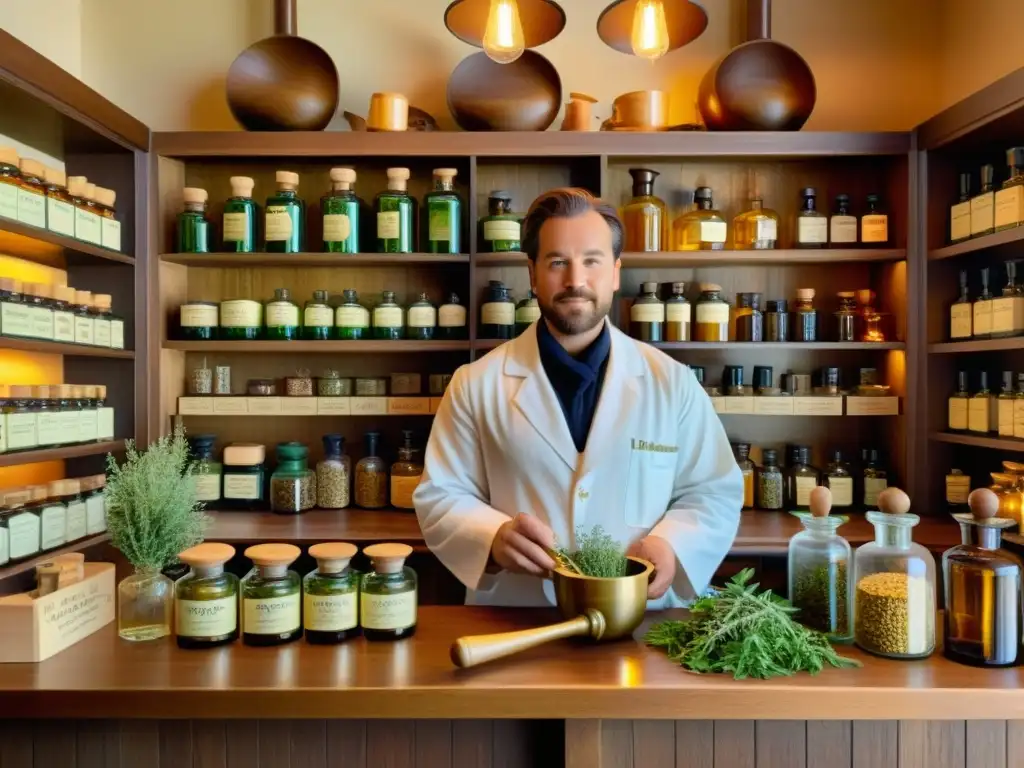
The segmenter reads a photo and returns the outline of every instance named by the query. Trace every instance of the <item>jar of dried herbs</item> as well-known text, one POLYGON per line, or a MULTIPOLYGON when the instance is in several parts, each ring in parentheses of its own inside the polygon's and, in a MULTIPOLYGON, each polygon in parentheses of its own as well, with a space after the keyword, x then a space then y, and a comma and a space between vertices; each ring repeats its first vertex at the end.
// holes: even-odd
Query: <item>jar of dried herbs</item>
POLYGON ((755 497, 757 509, 766 510, 781 510, 784 506, 783 498, 784 478, 782 470, 778 463, 778 452, 774 449, 764 449, 762 456, 763 466, 756 471, 755 497))
POLYGON ((271 510, 280 513, 299 513, 316 506, 316 475, 307 465, 308 448, 304 445, 296 442, 280 443, 276 450, 278 465, 272 474, 270 484, 271 510))
POLYGON ((415 632, 417 619, 418 581, 415 571, 403 563, 413 550, 409 545, 395 543, 382 543, 366 547, 363 552, 371 561, 373 571, 362 576, 360 594, 360 618, 366 640, 377 641, 396 640, 412 636, 415 632))
POLYGON ((239 581, 237 576, 225 571, 224 564, 235 555, 234 547, 221 543, 205 542, 179 553, 178 558, 190 567, 190 572, 175 582, 175 634, 178 647, 189 649, 209 648, 231 643, 238 638, 238 603, 239 581))
POLYGON ((300 548, 289 544, 260 544, 248 548, 244 555, 253 562, 254 568, 242 581, 241 592, 243 642, 247 645, 260 646, 280 645, 298 639, 302 634, 301 611, 302 605, 300 576, 287 567, 300 556, 300 548))
POLYGON ((355 503, 360 507, 372 509, 385 507, 387 503, 388 472, 386 463, 378 454, 378 449, 380 436, 379 432, 372 431, 365 434, 366 454, 357 464, 355 470, 355 503))
POLYGON ((336 370, 328 369, 317 379, 317 395, 321 397, 332 397, 351 396, 352 392, 352 380, 348 378, 341 378, 336 370))
POLYGON ((334 644, 359 634, 358 607, 360 574, 349 567, 350 559, 358 552, 355 545, 343 542, 330 542, 313 545, 308 553, 317 560, 317 568, 303 579, 303 615, 306 641, 312 644, 334 644))
POLYGON ((316 465, 317 507, 323 509, 341 509, 347 507, 350 502, 351 458, 344 452, 344 437, 339 434, 323 435, 324 458, 316 465))
POLYGON ((314 395, 313 380, 308 370, 298 370, 294 376, 285 377, 285 395, 292 397, 310 397, 314 395))

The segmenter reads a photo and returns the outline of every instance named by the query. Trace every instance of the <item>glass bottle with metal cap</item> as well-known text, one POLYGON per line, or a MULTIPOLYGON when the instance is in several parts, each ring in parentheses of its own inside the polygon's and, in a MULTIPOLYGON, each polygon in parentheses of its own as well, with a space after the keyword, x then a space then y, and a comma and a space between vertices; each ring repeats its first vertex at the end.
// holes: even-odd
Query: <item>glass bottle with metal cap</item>
POLYGON ((634 338, 648 342, 659 342, 663 340, 663 329, 665 318, 665 308, 663 302, 657 297, 657 290, 658 286, 656 282, 643 282, 640 287, 640 293, 630 307, 630 335, 634 338))
POLYGON ((1015 147, 1007 150, 1006 155, 1008 170, 1008 178, 1002 183, 1001 187, 995 194, 995 203, 994 226, 996 231, 1010 229, 1021 225, 1024 221, 1024 147, 1015 147))
POLYGON ((630 252, 654 252, 668 250, 668 216, 666 204, 653 193, 654 180, 660 175, 657 171, 640 168, 630 168, 629 173, 632 178, 632 198, 622 208, 622 219, 625 232, 623 250, 630 252))

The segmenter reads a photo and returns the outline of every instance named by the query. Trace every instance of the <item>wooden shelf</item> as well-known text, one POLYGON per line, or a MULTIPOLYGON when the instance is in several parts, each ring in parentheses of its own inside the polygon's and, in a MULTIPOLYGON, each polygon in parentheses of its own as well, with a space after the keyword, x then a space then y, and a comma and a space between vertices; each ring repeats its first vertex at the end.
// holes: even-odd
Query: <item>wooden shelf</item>
POLYGON ((0 568, 0 582, 8 578, 34 569, 37 564, 44 563, 57 556, 69 553, 79 552, 108 541, 110 537, 107 532, 82 539, 55 550, 49 551, 33 558, 0 568))
POLYGON ((305 252, 292 254, 260 253, 207 253, 203 254, 171 253, 160 255, 163 262, 196 267, 333 267, 432 264, 467 264, 471 258, 467 254, 449 255, 426 253, 392 254, 342 254, 305 252))
POLYGON ((951 245, 929 251, 928 260, 939 260, 951 258, 966 254, 1019 242, 1024 241, 1024 226, 1022 226, 971 239, 964 242, 951 245))
POLYGON ((6 337, 0 336, 0 349, 5 349, 37 353, 84 357, 97 357, 119 359, 134 359, 135 355, 134 351, 128 350, 117 350, 108 348, 38 340, 6 337))
POLYGON ((469 351, 469 341, 415 341, 405 340, 385 341, 371 340, 349 341, 178 341, 170 340, 164 342, 163 348, 188 352, 247 353, 284 353, 307 354, 311 353, 332 354, 443 352, 469 351))
MULTIPOLYGON (((666 351, 683 350, 708 350, 741 349, 761 349, 831 351, 905 350, 906 346, 903 342, 782 342, 775 343, 761 342, 701 342, 690 341, 686 342, 652 342, 652 346, 666 351)), ((496 348, 507 341, 498 339, 478 339, 473 342, 474 350, 487 350, 496 348)))
POLYGON ((965 434, 946 432, 934 432, 929 434, 929 439, 934 442, 953 444, 1013 452, 1024 452, 1024 439, 985 436, 980 434, 965 434))
POLYGON ((62 268, 67 265, 67 255, 76 255, 80 257, 89 257, 105 261, 134 265, 135 259, 128 255, 53 233, 48 230, 28 225, 0 216, 0 253, 12 256, 48 266, 62 268))
POLYGON ((526 252, 500 252, 498 253, 477 253, 472 255, 472 260, 474 265, 484 267, 501 267, 520 266, 525 267, 529 261, 526 252))
POLYGON ((977 353, 985 352, 1015 350, 1024 350, 1024 337, 1008 337, 1010 338, 983 339, 955 342, 932 343, 928 345, 928 354, 977 353))
POLYGON ((124 451, 123 439, 105 442, 66 446, 29 451, 5 453, 0 453, 0 467, 32 464, 33 463, 71 459, 110 453, 118 454, 124 451))
POLYGON ((896 262, 906 259, 906 249, 774 249, 770 250, 739 250, 684 252, 675 251, 661 252, 623 252, 621 265, 626 268, 649 268, 792 265, 840 263, 873 263, 896 262))

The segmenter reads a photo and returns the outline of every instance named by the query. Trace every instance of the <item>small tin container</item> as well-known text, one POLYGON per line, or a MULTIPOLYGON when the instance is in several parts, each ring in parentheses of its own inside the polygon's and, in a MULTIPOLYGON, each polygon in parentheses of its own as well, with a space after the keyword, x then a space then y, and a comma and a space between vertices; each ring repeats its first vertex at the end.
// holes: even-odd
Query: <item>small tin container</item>
POLYGON ((387 379, 383 378, 355 378, 355 396, 367 396, 382 397, 387 395, 387 379))

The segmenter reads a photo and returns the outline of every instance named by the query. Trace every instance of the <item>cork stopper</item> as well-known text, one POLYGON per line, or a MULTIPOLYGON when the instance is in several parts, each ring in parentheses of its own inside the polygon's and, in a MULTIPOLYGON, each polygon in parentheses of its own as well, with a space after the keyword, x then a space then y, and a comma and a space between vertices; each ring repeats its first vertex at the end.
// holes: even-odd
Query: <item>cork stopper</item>
POLYGON ((182 189, 182 195, 184 203, 189 204, 206 204, 208 197, 208 192, 204 189, 191 187, 187 187, 182 189))
POLYGON ((116 191, 102 187, 95 187, 95 198, 98 203, 108 208, 114 208, 116 197, 116 191))
POLYGON ((407 188, 407 183, 411 175, 408 168, 387 168, 386 173, 388 180, 388 189, 398 191, 405 191, 407 188))
POLYGON ((87 182, 84 187, 82 196, 88 200, 95 201, 95 197, 96 185, 91 182, 87 182))
POLYGON ((31 399, 33 395, 33 387, 26 385, 11 385, 9 388, 10 397, 17 399, 31 399))
POLYGON ((841 299, 856 299, 856 292, 850 291, 837 292, 837 296, 841 299))
POLYGON ((85 397, 84 387, 79 385, 71 385, 71 395, 72 399, 81 399, 85 397))
POLYGON ((47 385, 37 385, 32 388, 34 398, 39 399, 49 399, 51 396, 51 387, 47 385))
POLYGON ((828 516, 831 510, 833 501, 830 489, 824 486, 817 486, 811 492, 809 496, 809 506, 811 514, 814 518, 823 518, 828 516))
POLYGON ((20 281, 5 277, 0 277, 0 290, 13 293, 20 293, 22 289, 22 285, 20 281))
POLYGON ((67 177, 65 171, 47 166, 44 170, 44 179, 47 184, 49 184, 61 187, 66 187, 67 181, 67 177))
POLYGON ((41 502, 48 498, 48 486, 44 484, 28 486, 26 489, 29 495, 29 502, 41 502))
POLYGON ((67 187, 70 194, 76 197, 83 197, 86 191, 87 179, 85 176, 67 176, 67 187))
POLYGON ((796 290, 796 295, 797 299, 809 301, 814 299, 815 295, 815 290, 811 288, 802 288, 796 290))
POLYGON ((106 482, 106 477, 103 473, 91 476, 92 485, 94 489, 101 488, 105 488, 106 482))
POLYGON ((274 174, 277 185, 280 190, 296 190, 299 184, 299 176, 297 173, 288 171, 278 171, 274 174))
POLYGON ((84 385, 82 388, 83 395, 88 399, 94 399, 96 396, 96 387, 92 385, 84 385))
POLYGON ((44 298, 51 299, 56 298, 56 290, 57 286, 46 283, 39 283, 37 289, 37 295, 44 298))
POLYGON ((911 505, 911 501, 908 495, 902 490, 896 487, 890 487, 880 493, 878 497, 877 502, 880 511, 886 514, 895 515, 903 515, 909 512, 911 505))
POLYGON ((979 521, 989 520, 996 517, 999 507, 999 498, 993 491, 987 488, 978 488, 971 492, 968 498, 968 505, 974 520, 979 521))
POLYGON ((19 164, 19 158, 16 149, 12 147, 0 146, 0 164, 5 164, 17 167, 19 164))
POLYGON ((713 283, 703 283, 699 283, 698 287, 701 292, 719 292, 722 290, 721 286, 713 283))
POLYGON ((250 198, 252 194, 255 185, 255 181, 251 177, 241 176, 232 176, 229 180, 232 192, 232 196, 237 197, 250 198))
POLYGON ((860 289, 855 292, 856 300, 863 305, 872 305, 876 297, 875 292, 869 289, 860 289))
POLYGON ((67 303, 73 303, 76 297, 76 290, 68 286, 54 286, 53 290, 54 296, 57 300, 67 303))
MULTIPOLYGON (((104 385, 96 385, 95 390, 97 399, 105 399, 107 395, 107 387, 104 385)), ((98 477, 104 477, 102 474, 98 477)))
POLYGON ((53 498, 76 495, 80 489, 78 480, 72 479, 55 480, 48 483, 48 497, 53 498))
POLYGON ((371 559, 373 569, 378 573, 396 573, 401 572, 405 560, 412 552, 412 548, 408 545, 397 543, 382 543, 366 547, 363 551, 365 555, 371 559))
POLYGON ((223 453, 223 464, 234 465, 252 466, 264 463, 266 456, 266 447, 260 444, 234 443, 225 447, 223 453))
POLYGON ((87 291, 83 291, 75 290, 75 303, 80 305, 89 306, 91 305, 91 292, 87 291))
POLYGON ((309 554, 317 560, 319 571, 323 573, 339 573, 345 570, 351 560, 359 549, 354 544, 343 542, 327 542, 314 545, 309 549, 309 554))
POLYGON ((43 179, 45 175, 45 165, 40 161, 28 158, 20 158, 19 168, 23 176, 29 176, 43 179))
POLYGON ((92 305, 96 308, 102 310, 111 310, 112 296, 105 294, 95 294, 92 298, 92 305))
POLYGON ((86 476, 78 479, 80 492, 86 492, 94 490, 97 487, 95 483, 95 476, 86 476))
POLYGON ((56 389, 56 396, 61 399, 70 399, 72 394, 72 387, 68 385, 58 385, 51 388, 51 395, 56 389))
POLYGON ((329 173, 332 184, 335 188, 343 190, 349 190, 357 179, 357 175, 354 169, 346 167, 340 167, 338 168, 332 168, 329 173))
POLYGON ((268 543, 251 546, 245 550, 245 556, 258 566, 288 566, 296 560, 301 553, 299 548, 290 544, 268 543))
POLYGON ((207 568, 221 566, 233 557, 235 553, 235 548, 225 543, 204 542, 178 553, 179 560, 194 568, 207 568))
POLYGON ((433 176, 444 181, 453 181, 458 172, 457 169, 451 168, 439 168, 433 170, 433 176))
POLYGON ((31 492, 26 488, 9 491, 2 497, 4 508, 11 509, 27 505, 31 500, 31 492))

